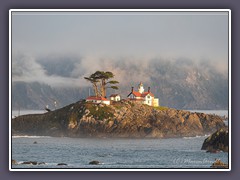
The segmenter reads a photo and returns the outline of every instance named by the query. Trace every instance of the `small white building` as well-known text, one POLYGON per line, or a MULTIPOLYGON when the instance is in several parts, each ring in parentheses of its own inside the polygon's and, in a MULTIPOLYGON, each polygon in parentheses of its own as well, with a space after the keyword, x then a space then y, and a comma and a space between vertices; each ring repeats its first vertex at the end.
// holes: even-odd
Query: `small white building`
POLYGON ((155 98, 153 93, 151 92, 150 91, 150 87, 148 87, 148 91, 146 92, 144 92, 144 88, 142 83, 140 83, 138 89, 138 91, 134 91, 134 90, 133 86, 132 89, 131 93, 127 96, 130 100, 142 103, 142 104, 146 104, 150 106, 155 106, 155 107, 159 106, 159 100, 156 98, 155 98))
POLYGON ((115 101, 120 101, 121 99, 120 95, 118 94, 113 94, 110 96, 110 100, 115 101))
POLYGON ((110 105, 110 100, 107 99, 103 97, 91 96, 90 96, 86 98, 86 102, 92 102, 97 104, 102 103, 108 105, 110 105))

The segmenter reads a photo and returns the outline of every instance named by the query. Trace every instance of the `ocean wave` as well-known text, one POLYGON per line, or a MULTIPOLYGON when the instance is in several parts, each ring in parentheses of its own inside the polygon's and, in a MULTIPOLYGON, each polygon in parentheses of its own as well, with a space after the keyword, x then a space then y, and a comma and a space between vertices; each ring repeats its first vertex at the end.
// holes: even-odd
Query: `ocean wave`
POLYGON ((49 136, 35 136, 21 135, 15 135, 11 137, 14 138, 52 138, 49 136))
POLYGON ((197 136, 199 135, 192 137, 183 137, 183 139, 194 139, 198 138, 207 137, 211 135, 206 134, 202 136, 197 136))

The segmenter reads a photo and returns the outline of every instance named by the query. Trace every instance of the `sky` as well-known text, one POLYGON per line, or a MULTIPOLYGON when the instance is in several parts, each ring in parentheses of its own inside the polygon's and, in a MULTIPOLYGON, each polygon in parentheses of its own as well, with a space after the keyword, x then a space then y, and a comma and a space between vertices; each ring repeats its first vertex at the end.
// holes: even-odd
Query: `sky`
POLYGON ((194 62, 207 61, 213 63, 221 71, 226 72, 228 64, 228 12, 12 12, 12 63, 13 81, 17 80, 31 81, 47 77, 60 83, 74 83, 78 78, 87 74, 91 74, 96 69, 106 67, 112 69, 111 64, 124 59, 139 64, 147 64, 152 59, 156 58, 168 60, 172 60, 180 58, 187 58, 194 62), (80 59, 72 73, 71 81, 66 82, 66 78, 59 75, 53 75, 49 76, 43 68, 37 61, 37 59, 50 56, 55 56, 54 60, 58 59, 57 57, 64 57, 68 56, 80 59), (79 67, 86 71, 78 72, 79 67), (22 72, 15 75, 15 72, 22 72))

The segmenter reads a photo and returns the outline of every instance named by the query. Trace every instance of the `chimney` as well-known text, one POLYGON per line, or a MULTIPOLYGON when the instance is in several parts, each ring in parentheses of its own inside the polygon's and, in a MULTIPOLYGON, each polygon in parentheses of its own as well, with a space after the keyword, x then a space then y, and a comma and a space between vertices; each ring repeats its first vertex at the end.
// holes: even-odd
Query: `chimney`
POLYGON ((148 92, 150 92, 150 87, 148 87, 148 92))
POLYGON ((133 92, 134 87, 133 86, 131 92, 133 92))

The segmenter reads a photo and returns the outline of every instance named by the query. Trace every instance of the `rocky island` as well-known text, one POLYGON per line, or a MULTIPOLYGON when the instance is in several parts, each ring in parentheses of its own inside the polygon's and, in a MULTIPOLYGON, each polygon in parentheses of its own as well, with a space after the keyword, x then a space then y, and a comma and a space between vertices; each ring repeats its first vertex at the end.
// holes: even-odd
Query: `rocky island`
POLYGON ((220 151, 227 152, 228 152, 229 148, 229 136, 228 129, 226 128, 221 128, 215 132, 210 136, 204 140, 204 142, 202 146, 202 150, 207 150, 207 152, 211 152, 215 153, 220 151))
POLYGON ((77 102, 56 110, 40 114, 23 115, 12 119, 12 135, 30 135, 63 137, 89 137, 140 138, 160 138, 183 137, 210 134, 225 126, 224 122, 222 117, 215 115, 178 110, 165 107, 154 107, 125 100, 114 102, 110 105, 106 105, 101 103, 98 104, 82 100, 77 102))

